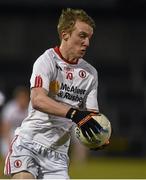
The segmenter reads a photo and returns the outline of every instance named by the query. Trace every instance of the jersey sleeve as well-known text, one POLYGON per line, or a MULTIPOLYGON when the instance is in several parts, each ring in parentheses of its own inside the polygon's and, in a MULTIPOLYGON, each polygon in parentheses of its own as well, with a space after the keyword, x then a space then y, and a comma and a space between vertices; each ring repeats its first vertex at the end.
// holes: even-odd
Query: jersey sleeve
POLYGON ((97 71, 94 72, 94 77, 91 87, 90 91, 87 96, 86 101, 86 108, 89 109, 94 109, 98 111, 99 111, 98 102, 97 98, 98 84, 98 78, 97 71))
POLYGON ((48 92, 49 90, 49 84, 51 80, 53 72, 53 66, 51 61, 52 60, 48 58, 44 55, 43 55, 39 57, 36 61, 33 66, 33 69, 30 81, 30 84, 31 88, 36 87, 41 87, 47 90, 48 92))

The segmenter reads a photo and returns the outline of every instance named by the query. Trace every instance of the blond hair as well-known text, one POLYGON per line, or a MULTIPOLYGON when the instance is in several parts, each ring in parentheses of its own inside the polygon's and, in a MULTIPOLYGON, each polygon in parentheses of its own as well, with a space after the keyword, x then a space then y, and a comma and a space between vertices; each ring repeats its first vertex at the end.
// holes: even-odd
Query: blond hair
POLYGON ((61 39, 61 33, 62 31, 66 31, 70 33, 74 30, 74 26, 77 20, 79 20, 79 21, 87 23, 89 25, 94 29, 95 27, 95 23, 94 21, 84 10, 80 9, 75 9, 67 8, 66 10, 62 10, 61 16, 60 16, 57 28, 60 39, 61 39))

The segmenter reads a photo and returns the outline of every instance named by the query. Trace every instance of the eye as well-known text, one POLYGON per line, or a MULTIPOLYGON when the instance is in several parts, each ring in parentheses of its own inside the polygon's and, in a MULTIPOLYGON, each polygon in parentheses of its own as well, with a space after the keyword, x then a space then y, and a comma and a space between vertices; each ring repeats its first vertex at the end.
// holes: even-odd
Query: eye
POLYGON ((80 33, 79 36, 80 38, 85 39, 87 36, 87 34, 85 33, 80 33))

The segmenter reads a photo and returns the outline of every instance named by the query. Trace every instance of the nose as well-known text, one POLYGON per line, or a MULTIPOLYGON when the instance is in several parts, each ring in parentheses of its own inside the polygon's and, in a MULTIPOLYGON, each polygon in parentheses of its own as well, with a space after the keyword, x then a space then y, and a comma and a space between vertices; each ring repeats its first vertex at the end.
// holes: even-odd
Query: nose
POLYGON ((89 38, 87 36, 85 39, 84 45, 87 47, 89 46, 89 38))

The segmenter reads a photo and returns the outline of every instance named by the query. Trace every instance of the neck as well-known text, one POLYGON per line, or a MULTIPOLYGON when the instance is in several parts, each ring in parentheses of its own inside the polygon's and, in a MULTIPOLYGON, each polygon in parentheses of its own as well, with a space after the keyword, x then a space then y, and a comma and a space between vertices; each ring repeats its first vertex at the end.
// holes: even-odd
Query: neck
POLYGON ((66 59, 68 62, 75 63, 78 61, 78 58, 74 57, 74 56, 71 52, 70 48, 69 48, 65 45, 61 44, 59 48, 60 51, 64 59, 66 59))

